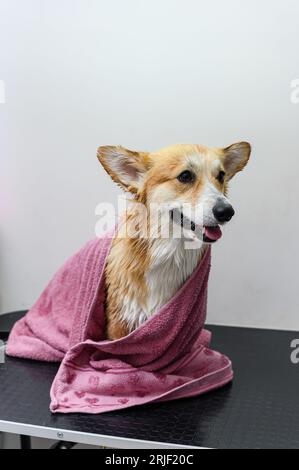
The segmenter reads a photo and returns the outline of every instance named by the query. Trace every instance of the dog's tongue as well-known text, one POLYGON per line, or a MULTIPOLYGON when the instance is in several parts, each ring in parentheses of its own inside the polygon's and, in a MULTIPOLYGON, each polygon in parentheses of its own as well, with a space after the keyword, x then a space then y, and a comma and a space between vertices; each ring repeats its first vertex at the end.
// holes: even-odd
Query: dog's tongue
POLYGON ((209 239, 213 240, 217 240, 222 237, 222 232, 219 226, 218 225, 216 226, 205 227, 205 234, 209 239))

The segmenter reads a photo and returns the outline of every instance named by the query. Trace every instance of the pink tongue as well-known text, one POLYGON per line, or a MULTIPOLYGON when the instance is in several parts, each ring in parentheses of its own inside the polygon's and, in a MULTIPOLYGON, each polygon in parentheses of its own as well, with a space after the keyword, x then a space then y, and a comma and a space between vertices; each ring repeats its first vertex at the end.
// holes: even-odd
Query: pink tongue
POLYGON ((222 232, 219 226, 215 226, 213 227, 205 227, 205 234, 208 238, 212 240, 216 240, 222 237, 222 232))

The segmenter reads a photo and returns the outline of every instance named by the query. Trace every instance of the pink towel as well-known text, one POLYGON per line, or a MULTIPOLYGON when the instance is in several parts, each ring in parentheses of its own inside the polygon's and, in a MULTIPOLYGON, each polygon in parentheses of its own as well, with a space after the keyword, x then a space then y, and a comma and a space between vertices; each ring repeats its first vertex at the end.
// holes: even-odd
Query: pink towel
POLYGON ((104 269, 112 238, 111 233, 88 243, 62 266, 27 315, 14 325, 7 347, 7 355, 45 361, 57 361, 62 363, 51 387, 51 411, 66 413, 74 412, 99 413, 126 408, 151 402, 171 400, 198 395, 221 386, 232 380, 233 374, 230 360, 223 355, 208 348, 211 334, 203 328, 206 316, 207 286, 210 267, 210 249, 206 251, 202 260, 192 275, 172 299, 138 328, 127 336, 115 341, 105 340, 105 315, 104 311, 105 291, 104 269))

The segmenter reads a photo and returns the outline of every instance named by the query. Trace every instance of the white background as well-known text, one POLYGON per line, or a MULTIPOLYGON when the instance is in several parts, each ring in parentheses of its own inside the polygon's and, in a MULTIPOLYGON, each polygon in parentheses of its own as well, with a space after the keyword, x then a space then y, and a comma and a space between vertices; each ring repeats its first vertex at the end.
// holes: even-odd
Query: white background
POLYGON ((119 192, 97 162, 96 149, 101 144, 121 144, 133 149, 152 150, 174 143, 201 143, 214 146, 225 146, 240 140, 247 140, 253 144, 252 158, 247 169, 233 180, 230 196, 237 213, 218 245, 213 248, 213 267, 211 271, 208 322, 224 324, 299 329, 298 302, 298 258, 299 104, 291 104, 291 81, 299 77, 299 2, 295 0, 265 1, 217 0, 108 0, 0 0, 0 78, 6 84, 6 104, 0 104, 0 312, 28 308, 63 261, 93 235, 96 218, 94 210, 99 201, 115 202, 119 192))

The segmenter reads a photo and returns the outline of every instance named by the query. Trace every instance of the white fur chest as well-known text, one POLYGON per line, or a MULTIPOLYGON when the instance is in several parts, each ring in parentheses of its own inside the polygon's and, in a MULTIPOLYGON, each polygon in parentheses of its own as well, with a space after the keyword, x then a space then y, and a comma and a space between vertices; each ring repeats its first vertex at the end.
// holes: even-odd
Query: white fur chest
POLYGON ((180 239, 170 239, 164 240, 159 239, 154 242, 151 248, 151 263, 149 269, 145 274, 145 278, 147 287, 146 305, 140 305, 136 298, 125 298, 123 304, 121 316, 131 330, 135 329, 150 317, 156 311, 171 299, 190 276, 198 264, 203 253, 204 248, 192 249, 186 250, 184 240, 180 239))

